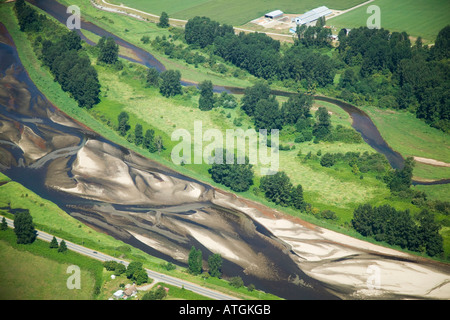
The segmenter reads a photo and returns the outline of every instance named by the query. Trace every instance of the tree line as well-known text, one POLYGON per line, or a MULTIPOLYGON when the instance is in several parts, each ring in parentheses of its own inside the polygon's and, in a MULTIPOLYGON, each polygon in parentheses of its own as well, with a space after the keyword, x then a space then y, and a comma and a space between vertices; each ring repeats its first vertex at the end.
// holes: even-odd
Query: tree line
POLYGON ((43 32, 42 30, 55 29, 51 31, 58 33, 54 40, 45 40, 39 35, 35 41, 35 49, 40 48, 38 55, 45 67, 48 67, 55 79, 61 86, 63 90, 69 92, 81 107, 91 108, 94 105, 99 102, 100 85, 96 71, 87 55, 82 52, 81 39, 79 35, 74 31, 68 31, 58 27, 44 15, 38 14, 36 10, 22 0, 17 0, 14 7, 21 31, 34 33, 43 32))
POLYGON ((430 256, 435 256, 443 253, 443 239, 439 232, 441 227, 434 219, 433 215, 426 210, 421 211, 414 220, 408 210, 403 211, 399 211, 388 205, 374 207, 369 204, 364 204, 355 209, 353 214, 352 225, 357 232, 364 236, 371 237, 378 241, 383 241, 389 244, 399 246, 413 251, 424 252, 430 256))
POLYGON ((325 21, 319 21, 316 26, 298 26, 295 35, 295 43, 290 46, 281 46, 279 41, 275 40, 263 33, 235 34, 230 26, 222 26, 206 17, 196 17, 189 20, 185 32, 185 41, 190 45, 204 48, 225 60, 259 78, 270 80, 278 80, 293 84, 300 83, 302 87, 308 90, 315 87, 338 89, 336 95, 345 100, 356 104, 369 103, 384 108, 408 109, 431 125, 444 131, 449 131, 450 112, 449 108, 450 66, 448 58, 450 57, 450 25, 442 29, 436 37, 435 45, 430 48, 423 45, 420 36, 413 46, 406 32, 393 32, 383 29, 370 29, 366 27, 355 28, 349 32, 343 28, 339 33, 339 45, 334 55, 326 55, 321 48, 331 48, 330 28, 323 28, 325 21), (337 73, 341 74, 339 83, 335 86, 334 79, 337 73))
POLYGON ((342 90, 340 94, 341 98, 357 104, 367 102, 374 103, 382 108, 407 109, 415 113, 417 117, 423 119, 429 124, 446 132, 450 131, 450 112, 448 107, 450 99, 450 72, 449 58, 450 54, 450 25, 445 27, 438 33, 434 47, 424 46, 419 36, 413 45, 406 32, 390 32, 384 29, 370 29, 363 27, 352 29, 350 33, 340 32, 338 50, 340 59, 344 64, 343 72, 338 87, 342 90))

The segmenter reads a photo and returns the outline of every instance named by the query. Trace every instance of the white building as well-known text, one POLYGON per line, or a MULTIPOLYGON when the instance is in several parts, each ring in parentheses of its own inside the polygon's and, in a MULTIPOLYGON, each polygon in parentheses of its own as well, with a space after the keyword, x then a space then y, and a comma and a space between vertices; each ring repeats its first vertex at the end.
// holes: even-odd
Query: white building
POLYGON ((331 14, 332 12, 330 9, 325 6, 321 6, 321 7, 316 8, 307 12, 300 16, 294 19, 297 25, 307 24, 327 15, 331 14))
POLYGON ((279 10, 275 10, 275 11, 270 12, 266 14, 265 15, 266 18, 274 19, 282 17, 284 15, 283 11, 279 10))

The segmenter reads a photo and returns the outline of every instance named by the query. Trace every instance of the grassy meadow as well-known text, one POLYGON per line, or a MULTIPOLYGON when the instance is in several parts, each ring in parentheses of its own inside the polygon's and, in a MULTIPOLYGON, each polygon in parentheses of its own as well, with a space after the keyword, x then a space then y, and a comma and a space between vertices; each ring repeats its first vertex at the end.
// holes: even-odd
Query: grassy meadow
MULTIPOLYGON (((371 118, 377 127, 383 137, 392 148, 400 153, 404 158, 414 156, 432 159, 448 163, 450 158, 450 136, 438 129, 431 127, 424 122, 416 118, 414 114, 406 111, 400 111, 383 109, 365 106, 361 107, 371 118)), ((450 178, 450 168, 429 165, 417 162, 413 172, 415 178, 423 180, 436 180, 450 178)))
POLYGON ((0 300, 85 300, 94 298, 94 289, 96 285, 96 277, 101 278, 101 271, 102 267, 101 263, 76 253, 69 251, 62 253, 58 253, 56 249, 50 249, 48 243, 37 239, 33 244, 25 245, 19 245, 15 243, 15 234, 11 228, 6 231, 0 231, 0 282, 2 285, 2 290, 0 290, 0 300), (80 267, 80 289, 68 289, 67 282, 71 274, 67 272, 67 268, 74 264, 80 267))
POLYGON ((118 5, 123 4, 129 7, 141 10, 150 13, 158 15, 164 11, 168 13, 170 17, 174 18, 187 20, 196 16, 207 16, 214 20, 235 26, 240 26, 265 14, 271 11, 279 9, 288 14, 302 14, 307 11, 323 5, 335 10, 344 10, 364 2, 364 0, 324 0, 319 3, 313 0, 276 0, 278 1, 262 0, 243 1, 237 0, 195 0, 191 1, 173 0, 166 1, 150 0, 109 0, 110 3, 118 5))
POLYGON ((366 26, 368 20, 372 13, 367 13, 367 8, 371 5, 375 5, 380 8, 381 20, 381 27, 387 30, 401 32, 406 31, 411 37, 422 37, 426 43, 433 43, 439 31, 448 24, 450 23, 450 2, 445 0, 398 0, 394 1, 390 0, 375 0, 375 1, 344 14, 328 20, 327 25, 335 27, 338 31, 342 28, 354 28, 362 26, 366 26))

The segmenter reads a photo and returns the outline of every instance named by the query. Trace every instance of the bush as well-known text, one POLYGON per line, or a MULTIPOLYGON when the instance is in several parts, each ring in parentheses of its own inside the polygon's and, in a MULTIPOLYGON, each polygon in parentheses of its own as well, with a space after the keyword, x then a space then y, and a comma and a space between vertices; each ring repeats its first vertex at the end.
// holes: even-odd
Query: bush
POLYGON ((336 160, 335 159, 334 155, 330 153, 325 153, 322 157, 320 161, 321 166, 326 167, 330 167, 334 165, 336 160))
POLYGON ((240 276, 230 277, 229 283, 230 285, 236 288, 240 288, 240 287, 244 286, 244 283, 241 277, 240 276))

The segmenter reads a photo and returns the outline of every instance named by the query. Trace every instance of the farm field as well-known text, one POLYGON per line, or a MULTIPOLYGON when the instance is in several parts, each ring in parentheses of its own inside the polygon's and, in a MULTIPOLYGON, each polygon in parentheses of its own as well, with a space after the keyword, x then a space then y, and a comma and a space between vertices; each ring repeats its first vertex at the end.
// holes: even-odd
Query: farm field
POLYGON ((236 0, 195 0, 191 1, 173 0, 166 1, 150 0, 110 0, 107 2, 118 5, 123 4, 123 5, 157 15, 164 11, 168 13, 170 17, 174 18, 187 20, 196 16, 207 16, 214 20, 235 26, 240 26, 263 15, 268 12, 279 9, 286 13, 301 14, 309 10, 323 5, 336 10, 344 10, 364 2, 364 0, 337 0, 339 1, 325 0, 319 2, 312 0, 303 0, 299 1, 293 0, 281 0, 277 1, 263 0, 244 1, 236 0))
POLYGON ((367 20, 371 14, 366 12, 369 5, 376 5, 380 7, 381 15, 381 28, 399 32, 406 31, 411 37, 422 37, 425 43, 434 42, 436 36, 441 29, 450 23, 450 2, 445 0, 415 0, 411 1, 405 0, 399 0, 395 1, 387 0, 376 0, 370 3, 331 19, 326 24, 332 26, 338 30, 342 28, 354 28, 362 26, 366 26, 367 20))
POLYGON ((7 231, 1 231, 0 236, 0 280, 3 290, 0 290, 0 300, 34 300, 38 299, 51 300, 82 300, 91 299, 93 294, 95 281, 91 272, 83 268, 81 269, 80 278, 81 284, 80 289, 74 290, 68 289, 67 284, 68 275, 67 268, 75 261, 79 264, 79 259, 88 260, 88 258, 81 257, 77 254, 72 252, 60 253, 48 248, 48 243, 38 240, 31 245, 18 245, 14 244, 15 238, 14 232, 10 229, 7 231), (29 250, 39 251, 41 255, 30 252, 29 250))

